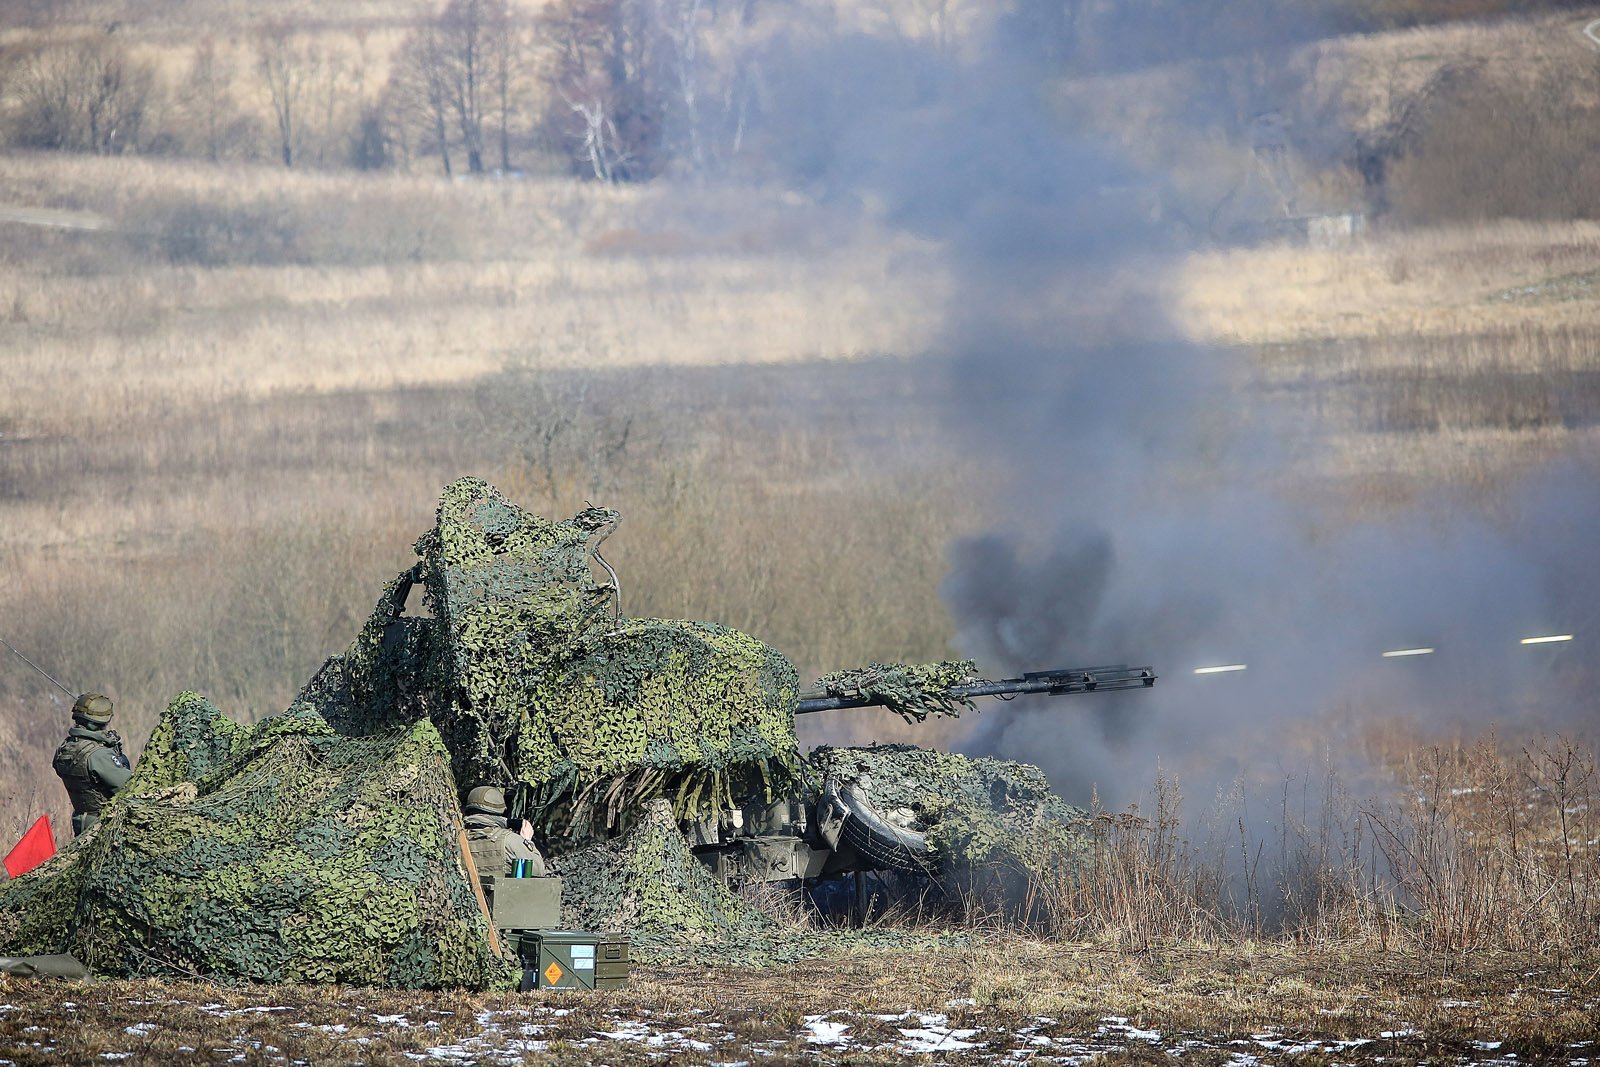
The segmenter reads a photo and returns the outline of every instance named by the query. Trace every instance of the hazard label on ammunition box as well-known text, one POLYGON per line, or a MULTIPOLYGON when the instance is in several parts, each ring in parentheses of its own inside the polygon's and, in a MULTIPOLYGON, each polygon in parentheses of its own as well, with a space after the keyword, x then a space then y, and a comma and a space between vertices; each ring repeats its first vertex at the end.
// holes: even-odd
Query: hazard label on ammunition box
POLYGON ((551 961, 547 968, 543 971, 543 976, 548 985, 555 985, 565 973, 557 962, 551 961))

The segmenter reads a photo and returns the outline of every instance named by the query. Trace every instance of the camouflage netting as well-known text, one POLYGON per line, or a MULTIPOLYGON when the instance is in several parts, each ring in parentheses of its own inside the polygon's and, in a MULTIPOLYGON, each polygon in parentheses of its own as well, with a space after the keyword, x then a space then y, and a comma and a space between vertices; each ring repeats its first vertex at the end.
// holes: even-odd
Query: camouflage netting
MULTIPOLYGON (((218 976, 235 979, 486 988, 516 981, 515 963, 491 952, 486 919, 461 863, 459 798, 478 783, 512 788, 513 809, 541 823, 565 882, 566 920, 579 927, 629 929, 643 946, 692 946, 707 959, 766 961, 799 958, 821 944, 731 894, 694 858, 678 825, 751 800, 797 795, 808 776, 793 733, 798 681, 787 659, 755 638, 716 624, 619 617, 615 581, 597 550, 619 516, 597 507, 558 523, 517 508, 481 480, 463 478, 444 489, 436 526, 416 542, 417 564, 387 585, 372 615, 346 653, 328 660, 283 713, 251 727, 235 724, 200 696, 184 692, 166 709, 127 788, 107 807, 102 822, 37 870, 0 887, 0 954, 72 952, 102 973, 218 976)), ((872 771, 874 800, 924 812, 936 850, 963 863, 1026 862, 1061 839, 1071 814, 1032 768, 904 748, 819 751, 818 766, 837 777, 872 771)), ((822 679, 829 693, 883 699, 909 719, 961 709, 949 689, 972 678, 971 662, 908 667, 879 665, 822 679)))
MULTIPOLYGON (((591 507, 567 522, 552 522, 516 507, 481 480, 463 479, 445 488, 436 526, 417 542, 418 564, 387 585, 373 614, 346 654, 329 659, 285 712, 252 728, 236 724, 195 693, 180 694, 160 721, 126 790, 108 807, 102 823, 37 871, 0 889, 0 953, 29 954, 67 950, 106 973, 208 975, 260 980, 483 987, 511 980, 509 965, 488 949, 487 925, 460 864, 458 787, 521 782, 551 835, 624 825, 655 799, 683 819, 733 803, 734 796, 791 789, 800 764, 792 724, 798 682, 791 664, 771 648, 737 631, 712 624, 617 618, 614 584, 595 580, 599 544, 618 520, 615 512, 591 507), (420 583, 427 615, 406 615, 411 591, 420 583)), ((601 901, 632 900, 646 929, 675 908, 705 937, 755 921, 693 860, 669 815, 665 824, 647 821, 629 838, 660 872, 677 863, 681 874, 634 899, 638 884, 603 862, 576 879, 601 901)))
POLYGON ((678 817, 688 819, 703 811, 734 806, 734 797, 759 792, 769 800, 794 780, 797 761, 791 714, 797 684, 792 666, 768 646, 736 630, 708 623, 631 619, 599 638, 585 653, 531 686, 517 739, 517 778, 539 787, 538 806, 558 823, 615 825, 620 814, 658 796, 668 799, 678 817))
POLYGON ((730 891, 693 856, 666 803, 657 801, 625 834, 606 842, 594 842, 555 859, 555 871, 563 877, 563 924, 572 928, 628 931, 635 959, 646 963, 775 966, 831 952, 949 948, 969 943, 963 931, 828 928, 773 917, 755 903, 730 891))
POLYGON ((1087 814, 1053 794, 1042 772, 1032 765, 922 749, 904 744, 851 748, 818 747, 809 758, 818 776, 844 783, 859 782, 875 808, 883 812, 909 811, 916 828, 925 832, 937 866, 946 869, 1002 867, 1031 873, 1055 868, 1064 858, 1082 854, 1083 841, 1077 828, 1087 814))
POLYGON ((815 684, 812 691, 819 695, 867 700, 888 707, 909 722, 922 722, 930 715, 956 716, 974 706, 971 699, 952 695, 953 687, 969 684, 976 679, 976 665, 971 659, 924 664, 871 664, 863 668, 837 671, 823 676, 815 684))
POLYGON ((614 511, 590 507, 568 522, 552 522, 512 505, 482 480, 462 479, 445 488, 435 529, 418 541, 419 573, 433 619, 370 624, 348 659, 355 702, 391 707, 407 698, 374 701, 369 695, 395 691, 393 664, 411 656, 426 661, 427 690, 449 695, 449 704, 427 709, 444 734, 460 784, 521 782, 533 788, 533 814, 554 834, 616 825, 622 815, 657 797, 668 799, 681 819, 712 810, 742 791, 788 789, 799 764, 792 720, 798 685, 793 667, 780 653, 743 633, 713 624, 614 617, 614 586, 596 581, 591 563, 601 563, 597 547, 619 519, 614 511))
POLYGON ((186 692, 165 713, 130 785, 107 809, 103 821, 37 870, 0 888, 0 951, 10 955, 70 951, 97 972, 116 975, 213 976, 247 980, 334 982, 413 987, 491 987, 515 981, 513 964, 490 953, 487 923, 464 871, 459 846, 460 816, 445 747, 429 721, 366 738, 342 736, 316 714, 289 714, 247 728, 231 723, 201 698, 186 692))
POLYGON ((591 843, 554 861, 555 872, 563 876, 563 924, 576 929, 628 931, 635 943, 647 952, 696 945, 712 951, 742 944, 754 951, 780 931, 775 921, 730 891, 692 854, 667 803, 660 800, 648 806, 639 821, 625 833, 609 841, 591 843))

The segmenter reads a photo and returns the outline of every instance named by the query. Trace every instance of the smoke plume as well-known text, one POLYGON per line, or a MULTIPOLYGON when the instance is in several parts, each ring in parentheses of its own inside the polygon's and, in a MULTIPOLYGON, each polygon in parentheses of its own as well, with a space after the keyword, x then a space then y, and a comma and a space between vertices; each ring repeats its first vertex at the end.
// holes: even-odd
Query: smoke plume
POLYGON ((959 645, 989 673, 1118 662, 1153 665, 1162 678, 1154 690, 1077 698, 1074 706, 1020 702, 982 714, 966 748, 1041 764, 1060 791, 1081 803, 1093 788, 1112 807, 1134 798, 1163 766, 1203 795, 1245 774, 1268 782, 1349 741, 1335 732, 1340 710, 1421 720, 1435 728, 1471 727, 1528 716, 1568 728, 1589 721, 1571 679, 1590 673, 1580 647, 1524 648, 1521 636, 1581 628, 1597 591, 1586 532, 1600 515, 1595 479, 1573 466, 1532 477, 1494 520, 1446 494, 1408 513, 1352 528, 1283 493, 1284 458, 1310 447, 1292 410, 1275 412, 1252 386, 1254 355, 1189 342, 1165 310, 1177 250, 1156 206, 1166 200, 1160 176, 1140 172, 1050 106, 1047 73, 1003 22, 981 54, 959 60, 854 36, 819 49, 773 48, 766 71, 776 115, 805 116, 770 136, 787 176, 828 196, 871 199, 893 224, 941 243, 955 284, 935 356, 950 375, 949 426, 1006 481, 994 530, 952 546, 944 595, 959 627, 959 645), (1420 645, 1437 649, 1432 656, 1382 658, 1381 652, 1420 645), (1197 666, 1247 663, 1242 673, 1195 676, 1197 666))

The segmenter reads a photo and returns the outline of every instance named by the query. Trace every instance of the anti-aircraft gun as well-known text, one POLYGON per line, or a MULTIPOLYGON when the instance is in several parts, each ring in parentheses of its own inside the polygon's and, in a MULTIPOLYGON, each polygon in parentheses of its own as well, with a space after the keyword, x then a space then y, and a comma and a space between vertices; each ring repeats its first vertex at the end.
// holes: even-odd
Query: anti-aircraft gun
POLYGON ((177 695, 152 732, 133 778, 95 826, 38 869, 0 886, 0 954, 72 953, 99 973, 373 985, 490 988, 527 978, 497 929, 547 928, 554 920, 512 919, 484 894, 461 813, 465 796, 482 784, 507 790, 514 818, 532 824, 561 885, 546 903, 566 931, 626 930, 665 944, 748 944, 772 924, 720 882, 805 878, 875 869, 935 872, 963 867, 1038 870, 1074 856, 1079 812, 1053 793, 1037 767, 904 745, 799 749, 796 715, 883 705, 914 721, 968 709, 975 698, 1107 692, 1152 686, 1156 676, 1144 666, 1051 671, 986 682, 971 662, 875 666, 830 674, 803 692, 793 662, 757 638, 714 623, 623 616, 617 577, 598 551, 620 516, 594 506, 556 522, 514 505, 484 481, 464 477, 443 489, 436 517, 347 650, 329 658, 281 713, 242 724, 193 691, 177 695))
MULTIPOLYGON (((726 882, 743 882, 817 878, 874 870, 919 874, 935 873, 953 861, 982 862, 960 838, 1006 832, 1006 822, 1022 822, 1060 832, 1081 813, 1062 804, 1035 768, 899 745, 821 749, 812 754, 810 788, 775 802, 741 809, 735 819, 702 820, 692 828, 696 853, 726 882), (966 823, 940 839, 939 822, 966 823), (974 818, 995 823, 980 830, 970 825, 974 818)), ((980 679, 971 660, 923 665, 881 665, 830 674, 798 696, 795 715, 877 707, 892 710, 909 722, 921 722, 931 714, 959 714, 981 697, 1058 696, 1151 688, 1157 679, 1152 667, 1120 665, 1039 671, 999 680, 980 679)))
POLYGON ((488 784, 507 790, 513 819, 529 822, 554 854, 626 832, 651 805, 667 805, 696 855, 725 881, 811 878, 864 869, 924 869, 974 857, 967 838, 1014 845, 1005 823, 1069 822, 1071 814, 1036 768, 900 746, 825 748, 802 755, 795 732, 795 716, 837 709, 885 706, 911 721, 970 710, 976 698, 1101 693, 1154 685, 1151 668, 1122 666, 1042 671, 997 681, 981 679, 972 661, 883 665, 833 672, 803 692, 791 661, 752 636, 712 623, 627 617, 620 612, 619 580, 598 549, 619 523, 618 513, 593 507, 559 523, 518 508, 481 480, 463 479, 444 489, 435 526, 416 543, 418 561, 392 583, 342 664, 355 711, 365 720, 387 714, 430 717, 445 740, 459 789, 488 784), (428 612, 410 613, 419 586, 428 612))

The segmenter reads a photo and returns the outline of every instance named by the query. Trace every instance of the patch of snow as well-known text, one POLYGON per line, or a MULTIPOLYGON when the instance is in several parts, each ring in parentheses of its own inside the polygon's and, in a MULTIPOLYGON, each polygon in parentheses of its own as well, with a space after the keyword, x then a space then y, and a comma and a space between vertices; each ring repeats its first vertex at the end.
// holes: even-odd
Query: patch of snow
POLYGON ((372 1022, 382 1025, 397 1025, 403 1028, 409 1028, 411 1024, 408 1018, 405 1014, 397 1014, 395 1015, 376 1015, 372 1017, 372 1022))
POLYGON ((1477 1001, 1449 1000, 1444 1000, 1440 1002, 1440 1006, 1444 1008, 1462 1008, 1478 1006, 1481 1002, 1477 1001))
POLYGON ((235 1009, 228 1009, 218 1002, 197 1006, 197 1010, 218 1018, 229 1018, 242 1015, 261 1014, 266 1014, 278 1012, 287 1012, 296 1010, 289 1006, 257 1006, 235 1009))
POLYGON ((831 1021, 823 1016, 807 1016, 804 1021, 807 1034, 805 1038, 808 1044, 835 1045, 844 1042, 846 1033, 849 1029, 849 1023, 831 1021))
POLYGON ((1383 1039, 1399 1039, 1417 1036, 1420 1032, 1413 1028, 1380 1032, 1379 1037, 1383 1039))
POLYGON ((1113 1033, 1128 1039, 1143 1040, 1154 1043, 1160 1042, 1163 1036, 1159 1031, 1145 1030, 1132 1026, 1126 1017, 1108 1016, 1100 1019, 1101 1025, 1096 1032, 1095 1037, 1103 1037, 1113 1033))
POLYGON ((957 1051, 977 1047, 977 1043, 967 1040, 978 1032, 973 1029, 950 1029, 942 1026, 912 1029, 898 1028, 903 1040, 899 1047, 901 1053, 916 1054, 944 1051, 957 1051))
POLYGON ((1499 1041, 1474 1041, 1470 1043, 1477 1049, 1484 1051, 1492 1051, 1502 1047, 1503 1042, 1499 1041))
POLYGON ((132 1057, 132 1053, 128 1052, 108 1052, 100 1054, 99 1058, 103 1060, 118 1061, 132 1057))
POLYGON ((126 1027, 124 1032, 129 1035, 136 1036, 147 1036, 160 1028, 157 1024, 150 1022, 143 1022, 126 1027))
POLYGON ((1271 1051, 1295 1056, 1324 1051, 1323 1046, 1317 1042, 1298 1042, 1287 1040, 1257 1040, 1262 1047, 1271 1051))

